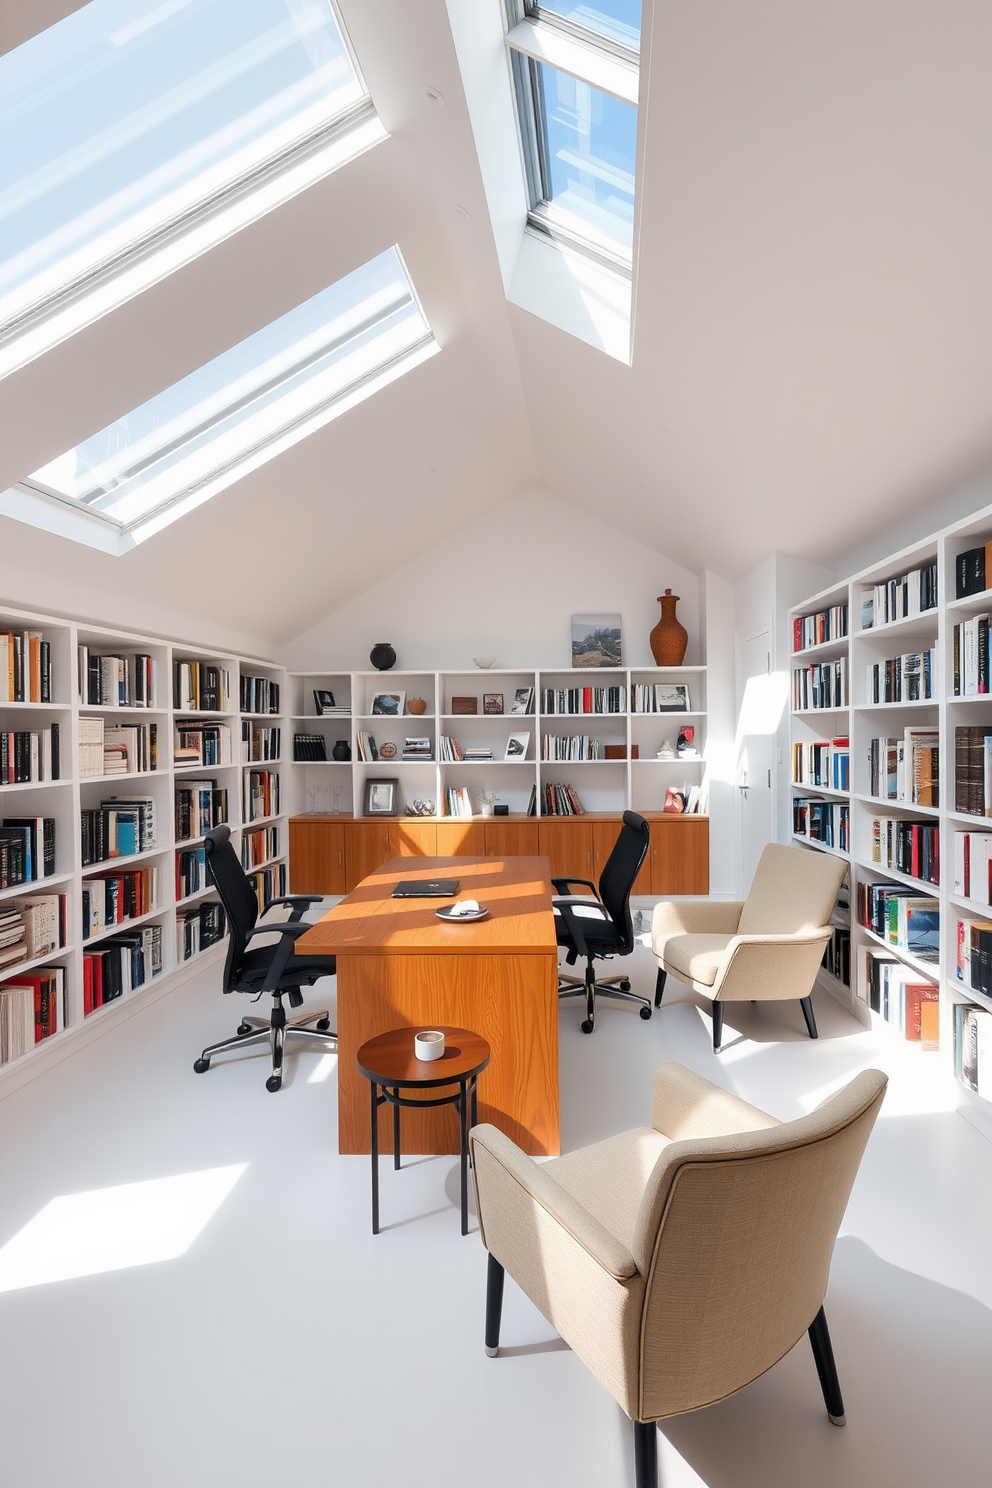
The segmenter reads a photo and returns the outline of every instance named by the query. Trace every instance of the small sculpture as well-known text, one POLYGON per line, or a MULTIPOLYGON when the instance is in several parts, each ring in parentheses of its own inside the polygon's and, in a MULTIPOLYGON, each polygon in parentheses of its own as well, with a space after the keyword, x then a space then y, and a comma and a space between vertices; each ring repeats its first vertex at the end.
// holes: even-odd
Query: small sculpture
POLYGON ((370 661, 377 670, 385 671, 394 666, 397 658, 394 648, 388 643, 376 643, 370 653, 370 661))
POLYGON ((378 747, 379 758, 383 760, 391 760, 395 758, 397 754, 397 746, 391 742, 387 741, 378 747))
POLYGON ((428 798, 416 798, 407 808, 407 814, 413 816, 429 817, 435 815, 435 802, 428 798))
POLYGON ((657 753, 656 757, 660 760, 673 760, 675 756, 674 752, 670 739, 665 739, 657 753))

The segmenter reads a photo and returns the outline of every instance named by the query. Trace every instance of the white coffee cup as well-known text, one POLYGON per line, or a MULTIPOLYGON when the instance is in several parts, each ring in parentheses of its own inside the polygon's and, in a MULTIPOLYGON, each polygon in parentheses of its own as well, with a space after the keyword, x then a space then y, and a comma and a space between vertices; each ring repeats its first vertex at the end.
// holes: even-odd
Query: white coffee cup
POLYGON ((437 1060, 443 1057, 445 1046, 445 1037, 442 1031, 430 1030, 425 1030, 415 1036, 414 1045, 415 1056, 418 1060, 427 1061, 437 1060))

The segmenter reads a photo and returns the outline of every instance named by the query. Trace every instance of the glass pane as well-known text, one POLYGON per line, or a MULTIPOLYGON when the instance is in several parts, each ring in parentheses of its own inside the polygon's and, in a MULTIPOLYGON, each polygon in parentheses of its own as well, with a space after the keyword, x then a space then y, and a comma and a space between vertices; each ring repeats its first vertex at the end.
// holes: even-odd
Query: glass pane
POLYGON ((141 241, 326 124, 365 95, 327 0, 95 0, 0 58, 0 321, 9 319, 141 241))
POLYGON ((637 108, 544 64, 537 64, 546 126, 548 168, 550 176, 550 201, 561 211, 598 235, 631 251, 632 239, 637 108))
POLYGON ((596 4, 572 3, 568 0, 542 0, 537 9, 552 13, 583 27, 610 41, 618 43, 632 50, 639 51, 640 41, 641 0, 596 0, 596 4))
POLYGON ((205 483, 258 449, 431 335, 397 249, 392 248, 31 475, 36 484, 126 524, 147 516, 179 495, 205 483))

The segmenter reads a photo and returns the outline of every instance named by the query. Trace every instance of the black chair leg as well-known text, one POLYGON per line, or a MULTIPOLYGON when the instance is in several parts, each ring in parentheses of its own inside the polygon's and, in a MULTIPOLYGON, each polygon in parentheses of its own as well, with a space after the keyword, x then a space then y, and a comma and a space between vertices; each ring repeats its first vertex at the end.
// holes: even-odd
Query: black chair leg
POLYGON ((818 1039, 818 1032, 813 1011, 811 995, 801 999, 801 1006, 810 1039, 818 1039))
POLYGON ((646 1423, 633 1421, 635 1473, 635 1488, 657 1488, 658 1480, 657 1425, 653 1422, 646 1423))
POLYGON ((833 1425, 842 1426, 846 1424, 845 1410, 824 1310, 822 1306, 808 1331, 818 1376, 828 1416, 833 1425))
POLYGON ((654 1001, 654 1006, 657 1008, 661 1006, 665 986, 667 979, 667 972, 660 967, 657 973, 654 1001))
POLYGON ((499 1343, 505 1272, 504 1268, 490 1252, 488 1256, 485 1338, 485 1350, 488 1357, 496 1357, 499 1343))
POLYGON ((585 978, 586 1004, 586 1018, 581 1025, 582 1032, 588 1034, 593 1031, 595 1019, 595 973, 591 959, 587 966, 585 978))
POLYGON ((719 1053, 722 1039, 724 1008, 722 1003, 714 1000, 712 1008, 713 1048, 715 1053, 719 1053))

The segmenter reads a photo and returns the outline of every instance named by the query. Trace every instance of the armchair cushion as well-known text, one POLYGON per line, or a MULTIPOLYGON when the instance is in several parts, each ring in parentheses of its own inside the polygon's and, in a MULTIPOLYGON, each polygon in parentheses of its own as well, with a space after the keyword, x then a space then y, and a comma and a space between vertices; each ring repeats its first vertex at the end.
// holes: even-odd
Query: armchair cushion
POLYGON ((629 1250, 644 1190, 659 1158, 671 1139, 662 1132, 650 1127, 640 1127, 541 1165, 546 1172, 629 1250))
POLYGON ((682 980, 708 987, 713 987, 727 960, 728 948, 734 937, 728 934, 684 934, 670 937, 665 943, 663 957, 666 968, 673 970, 682 980))

